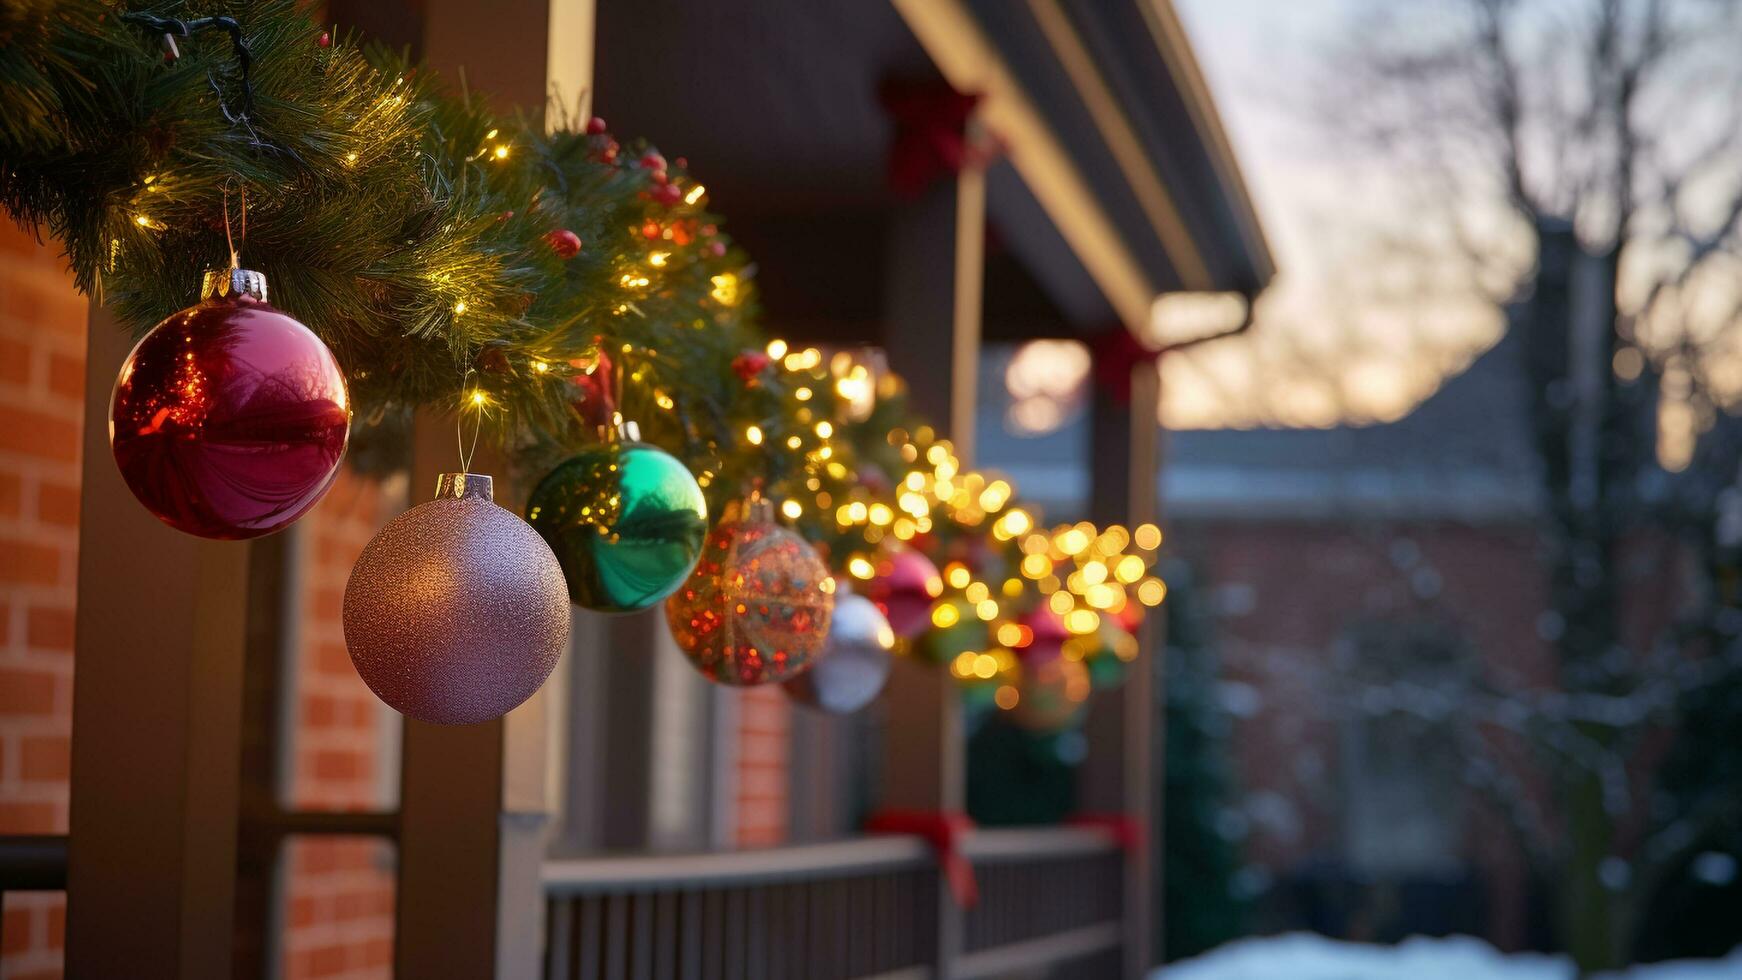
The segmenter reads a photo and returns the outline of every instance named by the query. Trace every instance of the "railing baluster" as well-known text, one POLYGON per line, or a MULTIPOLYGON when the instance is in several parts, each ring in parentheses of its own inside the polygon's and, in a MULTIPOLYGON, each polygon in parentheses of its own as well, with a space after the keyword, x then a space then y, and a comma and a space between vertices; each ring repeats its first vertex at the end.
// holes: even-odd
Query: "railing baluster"
POLYGON ((682 980, 701 980, 702 972, 703 899, 701 894, 694 890, 686 890, 681 897, 679 920, 682 949, 680 967, 682 980))
POLYGON ((614 894, 607 897, 605 921, 606 925, 604 940, 606 959, 604 967, 604 980, 627 980, 627 963, 629 952, 628 918, 629 912, 629 897, 621 894, 614 894))
POLYGON ((725 897, 723 891, 711 888, 706 894, 704 908, 703 976, 709 980, 720 980, 724 976, 725 966, 723 954, 725 941, 725 897))
POLYGON ((545 976, 548 980, 568 980, 571 975, 569 967, 571 952, 574 942, 571 913, 572 900, 562 898, 551 898, 546 901, 545 976))
POLYGON ((630 901, 630 912, 633 943, 631 948, 629 975, 635 980, 654 980, 653 965, 653 937, 654 895, 649 892, 641 892, 633 895, 630 901))
POLYGON ((729 890, 726 894, 724 918, 725 936, 724 956, 725 962, 725 980, 745 980, 747 938, 746 933, 746 912, 745 889, 741 887, 729 890))
POLYGON ((575 960, 577 967, 575 974, 579 980, 600 980, 600 975, 603 951, 603 898, 590 896, 580 901, 580 915, 575 944, 575 960))
POLYGON ((678 976, 678 905, 679 897, 676 892, 662 891, 655 896, 653 940, 653 976, 662 980, 678 976))
POLYGON ((768 933, 770 926, 767 903, 770 885, 756 885, 746 889, 745 895, 746 975, 754 980, 763 980, 767 975, 767 961, 768 933))

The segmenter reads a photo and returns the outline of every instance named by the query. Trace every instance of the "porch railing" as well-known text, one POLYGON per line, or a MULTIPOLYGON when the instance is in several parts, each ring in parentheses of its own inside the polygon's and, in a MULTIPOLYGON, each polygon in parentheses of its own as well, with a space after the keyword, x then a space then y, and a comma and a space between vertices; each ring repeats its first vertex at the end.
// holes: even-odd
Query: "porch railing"
MULTIPOLYGON (((0 906, 4 905, 5 894, 10 891, 60 891, 66 889, 67 839, 65 835, 0 835, 0 906)), ((0 948, 3 948, 4 937, 0 935, 0 948)))
POLYGON ((891 836, 745 852, 598 858, 548 861, 543 872, 547 902, 546 976, 552 980, 592 980, 596 978, 740 978, 997 977, 1019 968, 1029 975, 1047 967, 1053 977, 1118 975, 1122 884, 1120 855, 1113 837, 1093 829, 983 830, 966 839, 962 849, 975 868, 980 901, 959 910, 944 892, 936 862, 926 843, 915 837, 891 836))

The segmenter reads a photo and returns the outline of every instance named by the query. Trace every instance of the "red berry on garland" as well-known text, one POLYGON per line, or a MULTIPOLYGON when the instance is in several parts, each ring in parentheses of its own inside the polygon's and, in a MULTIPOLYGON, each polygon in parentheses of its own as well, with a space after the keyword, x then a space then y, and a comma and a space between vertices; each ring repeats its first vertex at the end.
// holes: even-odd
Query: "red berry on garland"
POLYGON ((668 183, 660 186, 655 189, 653 196, 657 202, 666 206, 674 206, 682 200, 683 194, 680 188, 673 184, 668 183))
POLYGON ((589 120, 586 126, 586 132, 590 135, 601 135, 607 132, 607 124, 603 117, 593 116, 589 120))
POLYGON ((662 232, 660 225, 655 221, 649 220, 642 226, 642 233, 644 237, 649 240, 654 240, 659 238, 662 232))
POLYGON ((731 368, 747 385, 756 382, 761 374, 771 363, 769 356, 760 351, 751 350, 742 353, 733 359, 731 363, 731 368))
POLYGON ((317 39, 318 46, 322 48, 328 48, 332 45, 330 32, 322 32, 317 39))
POLYGON ((650 151, 640 159, 639 164, 642 168, 650 170, 663 170, 667 168, 667 163, 664 157, 657 152, 650 151))
POLYGON ((484 371, 494 374, 507 374, 510 369, 510 362, 505 352, 498 346, 487 346, 480 351, 477 357, 478 366, 484 371))
POLYGON ((348 438, 349 411, 345 380, 331 352, 309 328, 267 304, 265 278, 256 272, 225 268, 206 273, 201 302, 164 320, 140 341, 123 364, 110 404, 111 449, 126 484, 142 504, 165 523, 189 534, 218 539, 250 539, 282 529, 315 505, 333 484, 348 438))
POLYGON ((552 249, 561 259, 571 259, 580 252, 583 243, 577 235, 568 229, 557 229, 546 234, 545 239, 552 249))
POLYGON ((688 166, 687 158, 682 156, 676 158, 674 162, 677 168, 681 170, 687 170, 688 166))
POLYGON ((650 174, 650 178, 655 184, 662 185, 666 185, 669 181, 669 173, 664 169, 655 169, 650 174))

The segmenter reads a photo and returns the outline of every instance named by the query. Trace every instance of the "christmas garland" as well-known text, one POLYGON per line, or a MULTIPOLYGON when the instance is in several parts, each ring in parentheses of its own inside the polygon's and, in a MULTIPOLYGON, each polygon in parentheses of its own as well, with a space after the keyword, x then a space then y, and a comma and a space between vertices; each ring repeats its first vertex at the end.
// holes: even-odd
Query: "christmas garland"
MULTIPOLYGON (((0 0, 0 202, 14 218, 59 240, 78 283, 139 334, 187 305, 202 271, 237 253, 271 283, 273 304, 292 312, 330 348, 346 381, 356 443, 395 447, 411 410, 432 408, 477 425, 532 477, 595 447, 625 418, 640 422, 640 441, 675 455, 719 516, 753 490, 822 550, 842 581, 858 581, 924 653, 1011 708, 1020 702, 1021 650, 1057 639, 1070 663, 1130 660, 1137 611, 1165 593, 1150 572, 1160 533, 1080 525, 1041 533, 1007 481, 963 470, 948 443, 906 415, 899 380, 850 353, 791 348, 757 330, 754 268, 726 234, 686 162, 641 143, 619 143, 602 121, 506 116, 393 56, 326 33, 292 0, 124 12, 95 0, 0 0)), ((1081 703, 1084 682, 1072 673, 1068 701, 1081 703)))

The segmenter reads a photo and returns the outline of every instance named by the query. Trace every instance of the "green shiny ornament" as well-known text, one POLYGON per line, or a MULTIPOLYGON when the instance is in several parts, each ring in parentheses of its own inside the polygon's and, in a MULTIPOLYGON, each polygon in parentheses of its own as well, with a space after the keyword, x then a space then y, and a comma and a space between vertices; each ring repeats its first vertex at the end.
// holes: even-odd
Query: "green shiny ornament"
POLYGON ((706 501, 696 480, 681 462, 659 448, 638 442, 610 441, 584 450, 553 469, 534 490, 527 505, 527 520, 552 548, 566 577, 571 601, 584 608, 607 613, 635 612, 659 603, 680 586, 696 565, 708 530, 706 501))

